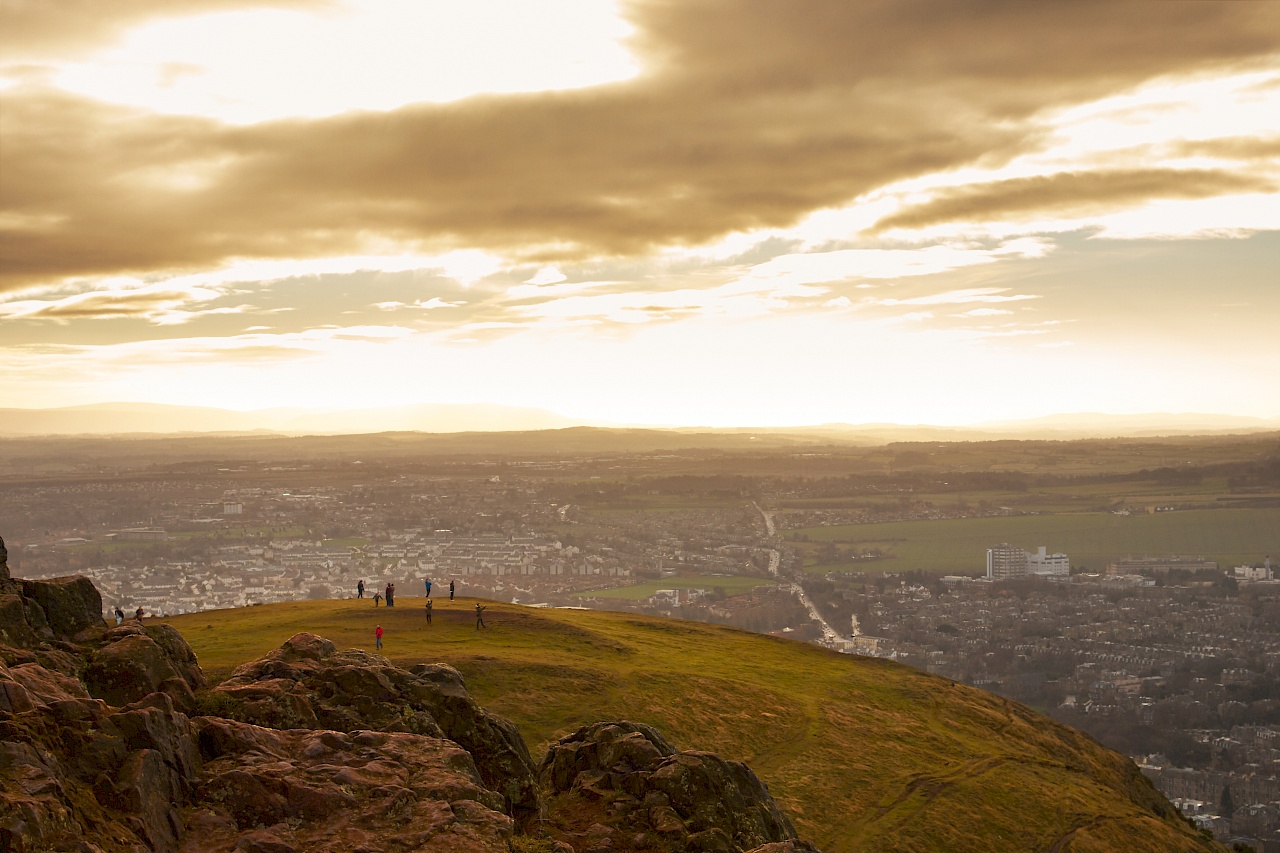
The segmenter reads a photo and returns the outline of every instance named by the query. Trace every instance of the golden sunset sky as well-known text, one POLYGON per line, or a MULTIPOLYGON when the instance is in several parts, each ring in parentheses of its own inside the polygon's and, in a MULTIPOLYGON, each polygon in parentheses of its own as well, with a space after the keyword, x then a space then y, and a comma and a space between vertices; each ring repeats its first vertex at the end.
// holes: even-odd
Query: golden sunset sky
POLYGON ((0 406, 36 408, 123 400, 230 408, 353 408, 480 402, 542 408, 587 421, 724 426, 876 422, 962 424, 1072 412, 1206 412, 1280 417, 1280 2, 990 2, 688 0, 0 0, 0 406))

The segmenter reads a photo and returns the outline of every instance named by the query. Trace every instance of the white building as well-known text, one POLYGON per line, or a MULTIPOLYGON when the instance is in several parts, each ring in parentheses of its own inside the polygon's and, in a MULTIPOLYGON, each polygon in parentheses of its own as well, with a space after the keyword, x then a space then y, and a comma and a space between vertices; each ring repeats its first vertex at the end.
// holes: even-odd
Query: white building
POLYGON ((994 580, 1022 577, 1029 575, 1056 578, 1067 578, 1070 574, 1070 565, 1068 555, 1061 553, 1048 554, 1046 546, 1040 546, 1036 553, 1029 553, 1022 549, 1003 543, 987 551, 987 579, 994 580))
POLYGON ((1262 566, 1255 565, 1251 566, 1245 565, 1238 566, 1234 568, 1234 576, 1237 580, 1246 581, 1266 581, 1275 580, 1270 558, 1268 556, 1262 566))
POLYGON ((1070 565, 1068 555, 1061 553, 1046 554, 1046 546, 1039 546, 1037 553, 1028 553, 1026 557, 1028 574, 1043 576, 1068 577, 1070 573, 1070 565))

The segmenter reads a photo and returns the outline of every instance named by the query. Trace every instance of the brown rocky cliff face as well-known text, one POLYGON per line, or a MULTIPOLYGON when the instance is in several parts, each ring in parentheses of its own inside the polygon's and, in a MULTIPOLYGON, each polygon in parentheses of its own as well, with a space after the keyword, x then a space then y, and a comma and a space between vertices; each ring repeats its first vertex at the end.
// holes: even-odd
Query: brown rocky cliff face
POLYGON ((0 561, 0 851, 44 851, 202 853, 260 853, 439 850, 508 853, 517 834, 546 849, 592 853, 633 850, 737 853, 766 844, 761 853, 806 849, 749 769, 704 753, 677 753, 653 730, 627 723, 596 724, 554 745, 536 769, 516 728, 475 704, 456 669, 443 664, 423 664, 406 671, 362 650, 337 650, 329 640, 301 633, 209 691, 191 648, 173 628, 159 624, 104 627, 98 593, 83 579, 16 583, 0 561))

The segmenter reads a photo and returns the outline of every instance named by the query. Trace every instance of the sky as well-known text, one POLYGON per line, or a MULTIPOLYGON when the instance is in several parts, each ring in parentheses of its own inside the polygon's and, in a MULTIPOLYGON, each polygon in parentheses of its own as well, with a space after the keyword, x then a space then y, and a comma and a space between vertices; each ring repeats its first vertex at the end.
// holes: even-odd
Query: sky
POLYGON ((828 423, 971 424, 1075 412, 1202 412, 1280 418, 1280 3, 847 0, 538 0, 0 0, 0 407, 38 408, 125 401, 231 408, 368 408, 430 403, 492 403, 545 409, 588 422, 716 426, 781 426, 828 423))

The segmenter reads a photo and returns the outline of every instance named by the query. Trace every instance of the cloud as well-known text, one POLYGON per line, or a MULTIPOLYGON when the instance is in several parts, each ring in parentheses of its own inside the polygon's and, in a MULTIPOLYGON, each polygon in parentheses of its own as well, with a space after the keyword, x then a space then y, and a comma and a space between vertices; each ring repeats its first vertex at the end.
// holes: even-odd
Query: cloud
POLYGON ((1009 288, 992 288, 988 287, 957 290, 922 296, 899 299, 893 298, 873 299, 867 300, 867 304, 883 306, 929 305, 984 303, 998 303, 1031 300, 1041 298, 1037 295, 1025 294, 1004 295, 1009 288))
POLYGON ((736 285, 745 290, 798 288, 803 285, 861 279, 895 279, 932 275, 956 269, 992 263, 1004 259, 1023 257, 1041 257, 1050 251, 1049 243, 1033 238, 1023 238, 1008 241, 992 249, 970 246, 933 245, 920 248, 886 249, 850 249, 781 255, 753 267, 736 285))
MULTIPOLYGON (((1155 16, 1145 4, 1053 4, 882 2, 813 2, 803 15, 772 1, 686 3, 651 0, 627 7, 636 33, 630 44, 646 70, 632 80, 579 90, 475 97, 452 103, 238 127, 103 105, 35 85, 14 86, 5 94, 5 168, 0 176, 0 288, 13 289, 70 277, 206 269, 240 258, 310 258, 334 255, 488 249, 488 253, 543 265, 705 243, 732 233, 791 225, 817 209, 839 206, 892 182, 984 160, 999 162, 1040 143, 1035 115, 1163 75, 1242 65, 1280 48, 1280 4, 1165 4, 1155 16)), ((19 31, 34 44, 69 45, 107 38, 122 25, 174 4, 21 4, 83 12, 30 12, 19 31)), ((1027 190, 1007 185, 992 198, 947 199, 964 210, 1025 209, 1027 190)), ((1206 173, 1195 191, 1227 191, 1231 179, 1206 173)), ((1145 187, 1165 188, 1159 175, 1134 179, 1129 198, 1145 187)), ((239 4, 190 1, 176 9, 193 12, 239 4)), ((1062 185, 1063 203, 1081 195, 1062 185)))
POLYGON ((177 16, 252 7, 287 8, 332 6, 335 0, 112 0, 105 2, 98 0, 5 0, 0 6, 0 56, 9 61, 18 58, 42 58, 91 48, 113 40, 128 27, 148 19, 177 16))
POLYGON ((170 324, 186 322, 201 314, 242 313, 248 306, 229 306, 192 312, 183 307, 207 302, 223 297, 221 292, 201 287, 176 287, 166 283, 160 285, 115 288, 85 292, 52 300, 29 299, 0 303, 0 316, 33 320, 49 320, 64 323, 75 320, 134 318, 161 324, 170 324))
POLYGON ((449 307, 458 307, 467 303, 461 302, 447 302, 436 296, 428 300, 419 300, 411 304, 399 301, 387 301, 374 303, 373 307, 386 311, 408 308, 427 310, 449 307))
POLYGON ((1266 177, 1204 169, 1146 169, 1064 173, 1014 179, 942 190, 930 201, 912 206, 878 221, 872 231, 883 232, 896 228, 921 228, 944 223, 986 221, 997 219, 1076 215, 1101 212, 1153 199, 1192 199, 1276 189, 1275 181, 1266 177))

